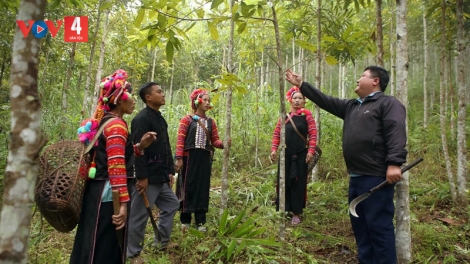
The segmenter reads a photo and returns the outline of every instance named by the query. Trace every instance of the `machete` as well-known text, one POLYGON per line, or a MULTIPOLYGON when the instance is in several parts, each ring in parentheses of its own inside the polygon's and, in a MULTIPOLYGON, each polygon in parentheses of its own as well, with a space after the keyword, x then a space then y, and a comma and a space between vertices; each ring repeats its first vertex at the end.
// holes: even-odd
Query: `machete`
POLYGON ((153 229, 157 243, 160 243, 161 241, 161 237, 157 226, 154 218, 152 212, 145 190, 142 194, 146 209, 150 219, 153 229))
MULTIPOLYGON (((366 199, 372 194, 383 187, 387 185, 388 183, 386 180, 378 185, 367 192, 357 197, 353 200, 351 202, 349 208, 350 214, 356 217, 359 217, 356 212, 356 206, 361 202, 366 199)), ((402 168, 401 171, 403 173, 407 171, 419 163, 423 161, 423 158, 419 158, 402 168)))

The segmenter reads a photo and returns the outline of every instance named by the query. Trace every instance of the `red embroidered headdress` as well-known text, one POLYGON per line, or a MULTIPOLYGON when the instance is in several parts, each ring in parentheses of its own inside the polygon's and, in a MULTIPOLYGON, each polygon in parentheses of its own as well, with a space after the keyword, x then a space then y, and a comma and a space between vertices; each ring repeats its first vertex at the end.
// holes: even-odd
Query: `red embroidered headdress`
POLYGON ((290 88, 286 94, 286 101, 287 99, 290 103, 292 101, 292 97, 293 97, 295 93, 300 93, 300 89, 298 87, 294 86, 290 88))
POLYGON ((118 99, 127 100, 129 95, 127 93, 131 91, 131 85, 126 80, 128 76, 126 71, 119 69, 111 75, 106 77, 101 81, 100 86, 100 95, 97 106, 92 118, 88 118, 81 123, 80 127, 77 132, 80 140, 84 143, 87 144, 93 139, 97 131, 100 122, 103 117, 105 112, 110 110, 109 104, 115 104, 116 106, 118 99))
POLYGON ((202 97, 203 95, 207 95, 209 93, 205 90, 201 89, 194 89, 190 96, 191 105, 192 109, 197 109, 197 107, 201 102, 202 104, 202 97))

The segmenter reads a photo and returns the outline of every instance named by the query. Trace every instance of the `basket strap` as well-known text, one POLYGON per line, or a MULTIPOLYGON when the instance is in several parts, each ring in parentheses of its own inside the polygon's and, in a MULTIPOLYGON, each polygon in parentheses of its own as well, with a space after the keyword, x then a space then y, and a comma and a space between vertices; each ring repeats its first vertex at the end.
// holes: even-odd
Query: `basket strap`
POLYGON ((305 144, 308 144, 308 140, 303 136, 297 128, 291 117, 292 116, 288 116, 288 120, 292 125, 297 134, 307 143, 305 144))
POLYGON ((88 153, 94 145, 97 140, 104 129, 109 123, 118 118, 111 118, 106 121, 106 122, 101 125, 96 134, 90 143, 91 144, 88 144, 84 150, 84 153, 88 153))

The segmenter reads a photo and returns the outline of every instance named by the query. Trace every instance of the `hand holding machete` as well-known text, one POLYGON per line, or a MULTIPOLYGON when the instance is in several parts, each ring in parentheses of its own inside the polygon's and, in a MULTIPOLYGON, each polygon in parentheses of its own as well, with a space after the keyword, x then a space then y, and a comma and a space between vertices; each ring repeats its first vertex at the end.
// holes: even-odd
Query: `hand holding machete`
MULTIPOLYGON (((350 203, 349 210, 352 216, 359 217, 356 212, 356 208, 357 204, 358 204, 369 197, 369 196, 389 183, 386 179, 385 181, 373 188, 369 191, 357 197, 350 203)), ((401 173, 403 173, 410 169, 419 163, 423 161, 423 158, 419 158, 414 161, 401 169, 401 173)))

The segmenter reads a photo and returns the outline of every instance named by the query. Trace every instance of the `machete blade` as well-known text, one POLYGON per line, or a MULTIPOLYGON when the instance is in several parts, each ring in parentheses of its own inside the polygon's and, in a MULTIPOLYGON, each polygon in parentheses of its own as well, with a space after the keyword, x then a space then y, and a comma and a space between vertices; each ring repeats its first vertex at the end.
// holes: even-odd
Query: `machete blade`
MULTIPOLYGON (((357 197, 351 201, 349 208, 350 214, 356 217, 359 217, 356 212, 356 208, 357 204, 361 202, 370 196, 371 194, 380 189, 388 184, 386 180, 385 181, 376 186, 369 191, 357 197)), ((401 169, 402 174, 419 163, 423 161, 423 157, 417 159, 408 165, 407 165, 401 169)))
POLYGON ((356 208, 357 204, 361 202, 370 196, 371 194, 372 193, 368 192, 357 197, 350 203, 349 210, 352 215, 356 217, 359 217, 356 212, 356 208))

